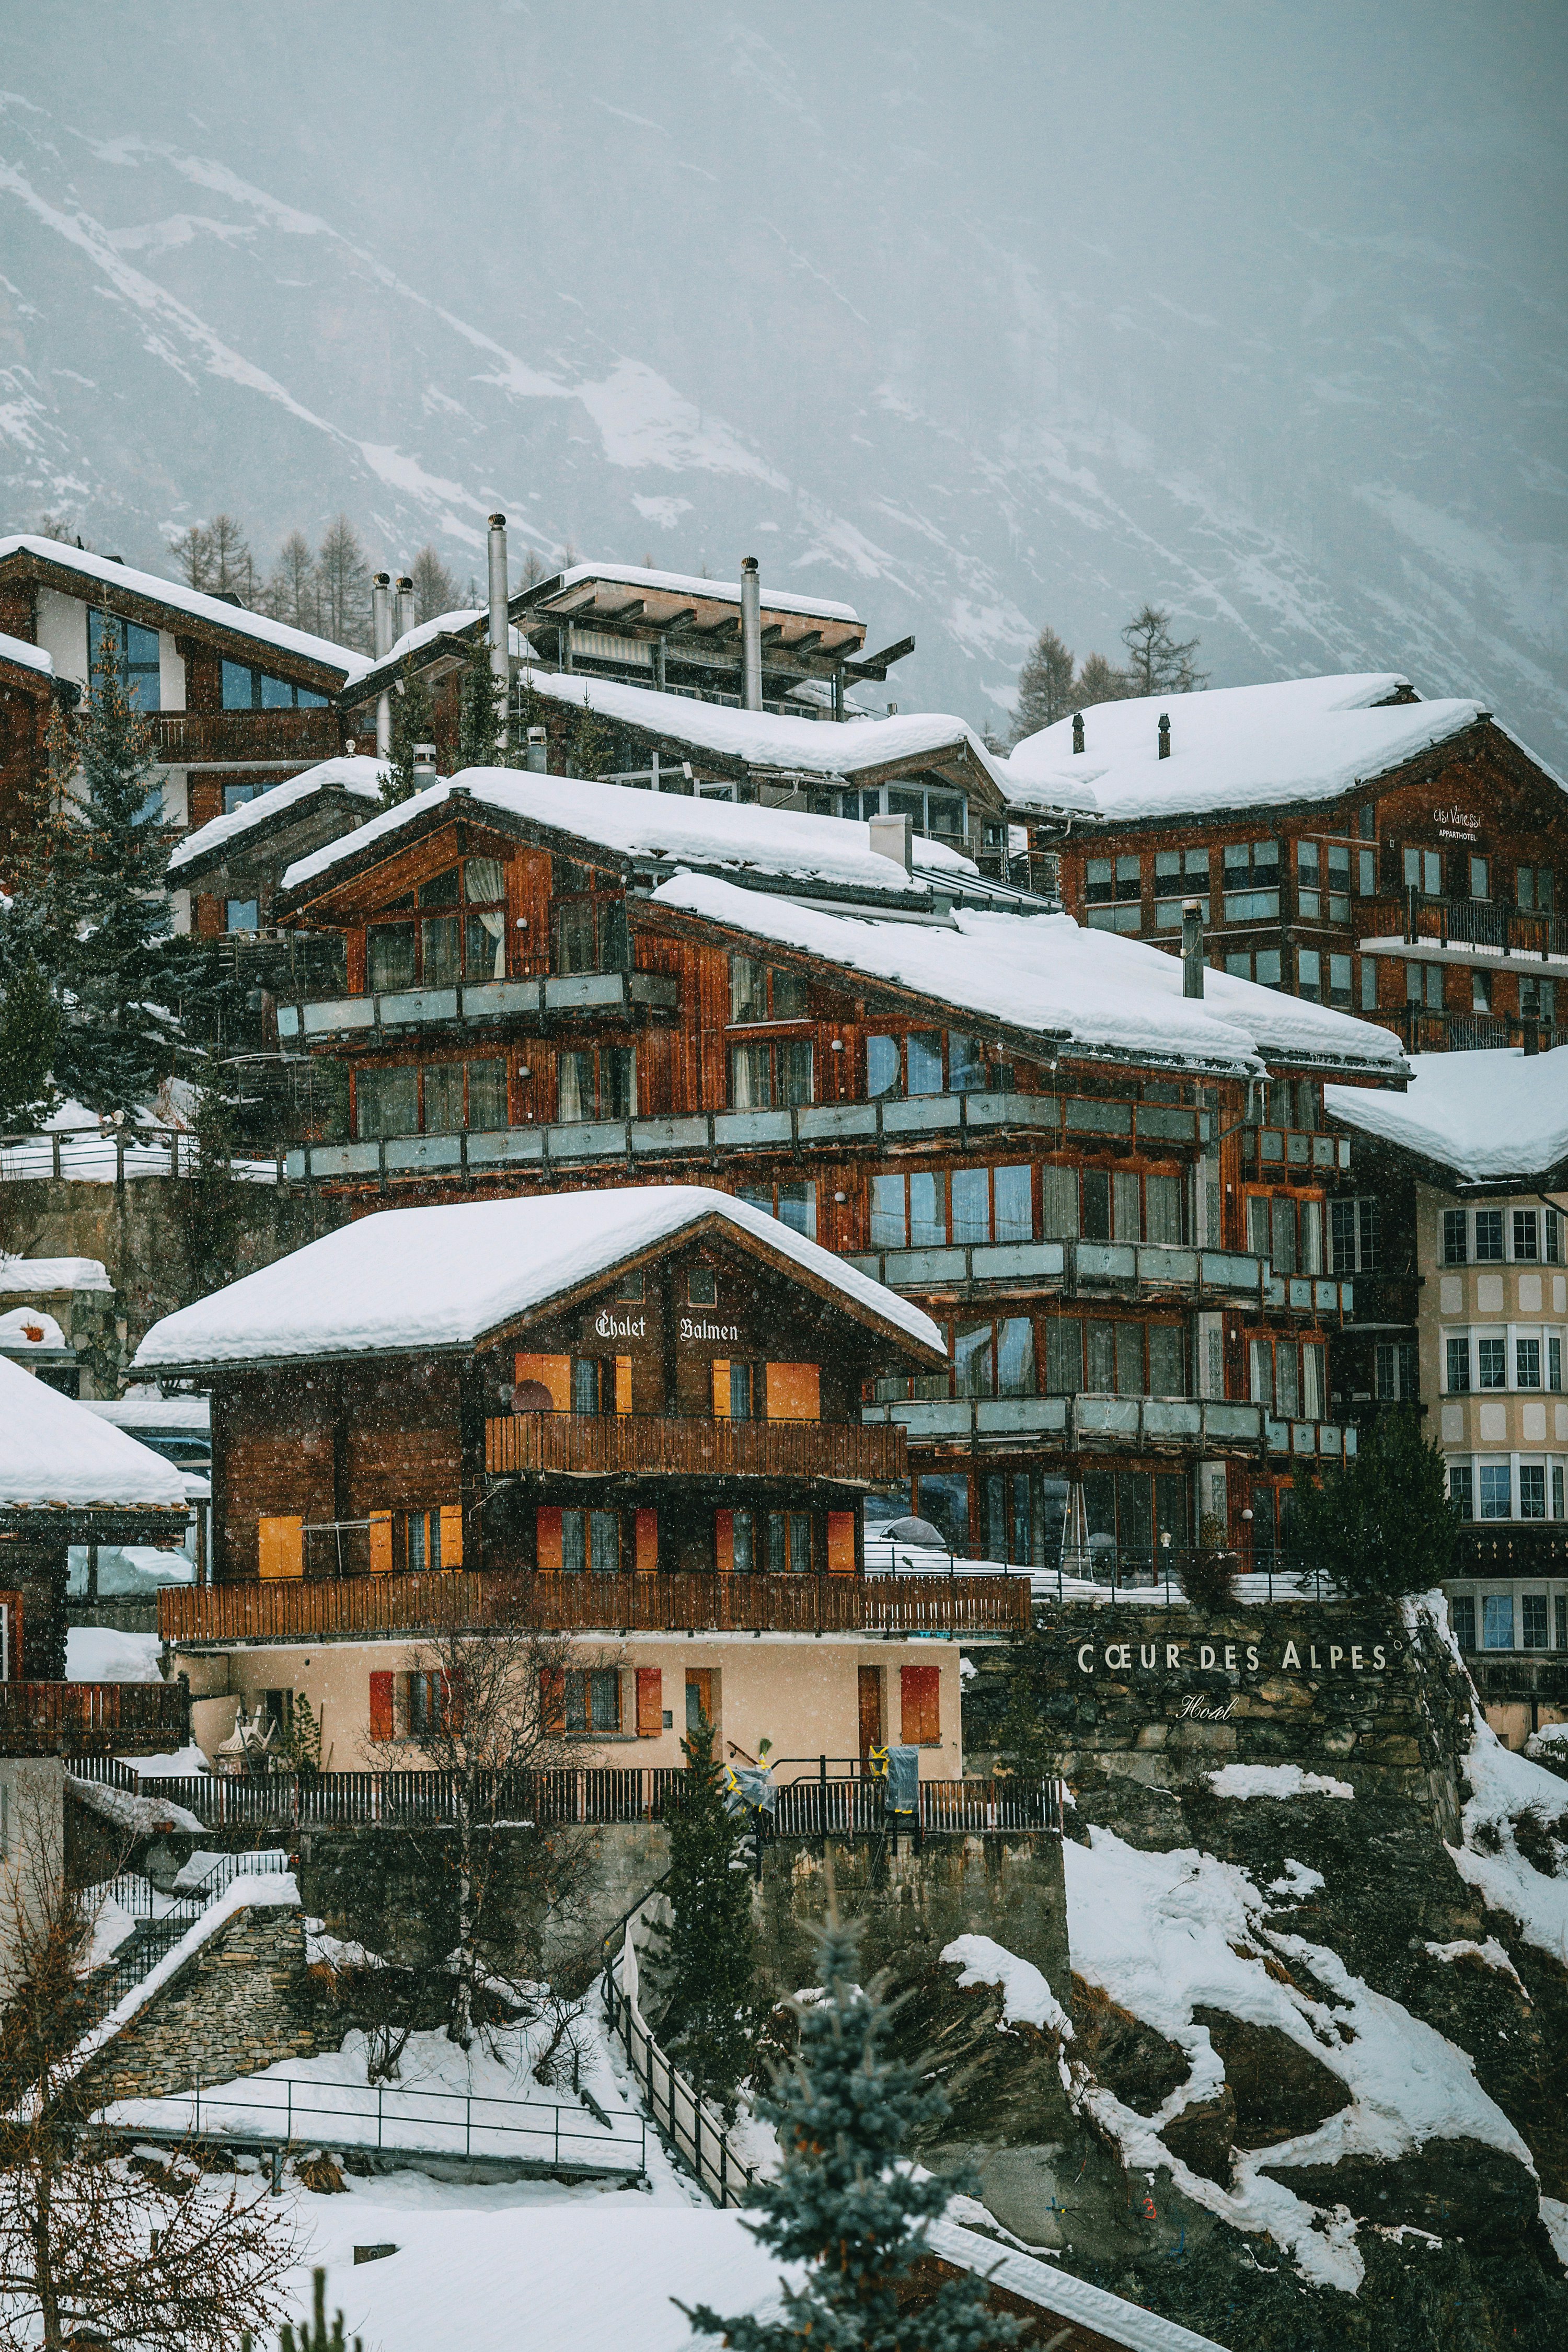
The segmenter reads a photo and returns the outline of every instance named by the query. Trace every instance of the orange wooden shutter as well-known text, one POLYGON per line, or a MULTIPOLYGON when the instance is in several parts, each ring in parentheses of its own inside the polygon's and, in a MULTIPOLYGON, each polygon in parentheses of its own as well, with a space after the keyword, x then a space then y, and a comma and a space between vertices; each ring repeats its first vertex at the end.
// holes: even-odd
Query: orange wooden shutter
POLYGON ((717 1572, 723 1574, 732 1573, 734 1561, 734 1514, 732 1510, 721 1510, 715 1513, 715 1558, 717 1572))
POLYGON ((563 1515, 561 1507, 539 1507, 536 1516, 537 1568, 542 1570, 561 1570, 563 1566, 563 1515))
POLYGON ((663 1730, 662 1689, 662 1674, 660 1668, 639 1668, 636 1670, 637 1697, 637 1733, 639 1738, 658 1737, 663 1730))
POLYGON ((729 1360, 714 1360, 711 1368, 712 1410, 714 1418, 730 1418, 731 1399, 729 1360))
POLYGON ((770 1363, 766 1367, 766 1404, 768 1419, 798 1422, 817 1421, 820 1417, 820 1384, 818 1365, 811 1363, 770 1363))
POLYGON ((828 1512, 827 1517, 827 1563, 830 1573, 854 1574, 856 1566, 855 1515, 851 1512, 828 1512))
POLYGON ((394 1675, 390 1672, 374 1672, 369 1675, 369 1736, 373 1741, 391 1740, 394 1736, 394 1675))
POLYGON ((940 1669, 933 1665, 906 1665, 900 1669, 901 1696, 901 1738, 905 1745, 932 1745, 940 1743, 940 1669))
POLYGON ((368 1536, 370 1567, 373 1572, 386 1573, 391 1571, 393 1565, 393 1524, 391 1512, 370 1514, 368 1536))
POLYGON ((658 1569, 658 1514, 654 1508, 639 1508, 636 1515, 635 1547, 635 1567, 637 1573, 652 1572, 658 1569))
POLYGON ((443 1569, 454 1569, 461 1566, 463 1559, 463 1512, 460 1505, 439 1507, 440 1559, 443 1569))
POLYGON ((515 1378, 519 1387, 529 1381, 538 1382, 549 1392, 552 1411, 566 1412, 572 1410, 570 1356, 529 1354, 520 1352, 515 1359, 515 1378))
POLYGON ((268 1580, 303 1577, 303 1518, 296 1517, 264 1517, 258 1520, 258 1565, 260 1577, 268 1580))
POLYGON ((629 1415, 632 1411, 632 1363, 629 1356, 617 1356, 615 1360, 615 1409, 617 1415, 629 1415))
POLYGON ((563 1670, 554 1667, 542 1669, 541 1675, 541 1706, 545 1729, 553 1732, 563 1731, 565 1720, 565 1677, 563 1670))

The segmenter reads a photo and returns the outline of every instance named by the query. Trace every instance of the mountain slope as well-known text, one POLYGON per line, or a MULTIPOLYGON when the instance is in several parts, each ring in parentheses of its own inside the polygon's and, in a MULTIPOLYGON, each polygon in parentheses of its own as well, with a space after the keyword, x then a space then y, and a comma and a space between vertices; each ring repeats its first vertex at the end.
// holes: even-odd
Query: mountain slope
POLYGON ((247 518, 258 553, 346 506, 389 563, 432 537, 461 576, 479 563, 484 514, 503 505, 523 543, 732 574, 743 551, 783 583, 856 598, 879 643, 912 630, 921 643, 889 693, 998 725, 1026 641, 1047 618, 1087 653, 1147 593, 1176 606, 1219 684, 1319 668, 1404 667, 1427 693, 1479 693, 1550 758, 1568 751, 1561 260, 1563 26, 1543 14, 1429 12, 1417 29, 1325 6, 1279 16, 1125 7, 834 10, 806 0, 784 22, 721 5, 574 15, 504 0, 391 1, 373 17, 282 4, 240 19, 186 0, 104 11, 64 0, 10 29, 0 126, 0 471, 7 522, 63 508, 102 546, 146 561, 168 534, 222 503, 247 518))

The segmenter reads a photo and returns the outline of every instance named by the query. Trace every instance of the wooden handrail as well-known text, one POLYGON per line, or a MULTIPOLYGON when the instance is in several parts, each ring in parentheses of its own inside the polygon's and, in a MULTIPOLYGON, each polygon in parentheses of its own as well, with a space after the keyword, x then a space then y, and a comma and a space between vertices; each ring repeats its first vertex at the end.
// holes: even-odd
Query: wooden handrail
POLYGON ((100 1751, 113 1748, 178 1748, 189 1738, 188 1697, 180 1684, 45 1682, 0 1682, 0 1754, 100 1751))
POLYGON ((687 1417, 527 1412, 486 1419, 486 1470, 491 1475, 557 1473, 576 1475, 816 1477, 865 1486, 900 1483, 907 1475, 907 1442, 902 1430, 881 1424, 729 1420, 687 1417))
POLYGON ((843 1576, 520 1573, 454 1570, 419 1574, 370 1574, 311 1581, 238 1581, 204 1588, 169 1587, 159 1592, 159 1633, 172 1642, 297 1639, 528 1626, 567 1632, 740 1631, 743 1632, 1012 1634, 1028 1629, 1030 1579, 1021 1577, 878 1577, 843 1576))

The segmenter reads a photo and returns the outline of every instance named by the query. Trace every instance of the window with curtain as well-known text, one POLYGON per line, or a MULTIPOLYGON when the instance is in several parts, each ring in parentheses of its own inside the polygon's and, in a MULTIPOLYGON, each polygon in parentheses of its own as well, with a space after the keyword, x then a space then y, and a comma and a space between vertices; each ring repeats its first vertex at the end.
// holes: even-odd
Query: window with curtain
POLYGON ((1045 1239, 1077 1238, 1079 1225, 1079 1181, 1076 1169, 1047 1164, 1041 1171, 1042 1196, 1042 1234, 1045 1239))
POLYGON ((362 1067, 355 1076, 355 1122, 358 1137, 366 1139, 409 1135, 418 1132, 418 1071, 407 1066, 390 1068, 362 1067))
POLYGON ((763 1045, 737 1045, 731 1049, 731 1103, 737 1109, 789 1108, 809 1104, 813 1100, 814 1051, 811 1041, 799 1039, 763 1045))
POLYGON ((1181 1179, 1175 1174, 1152 1173, 1145 1178, 1145 1238, 1152 1244, 1178 1244, 1183 1241, 1181 1179))
POLYGON ((1149 1393, 1155 1396, 1180 1397, 1186 1393, 1184 1335, 1180 1326, 1172 1324, 1151 1324, 1148 1330, 1149 1393))
POLYGON ((868 1035, 866 1042, 867 1067, 867 1094, 868 1098, 897 1097, 901 1092, 901 1059, 899 1038, 889 1035, 868 1035))
POLYGON ((467 904, 464 954, 465 978, 476 982, 506 978, 506 925, 504 870, 500 860, 492 858, 469 858, 464 865, 464 887, 467 904))

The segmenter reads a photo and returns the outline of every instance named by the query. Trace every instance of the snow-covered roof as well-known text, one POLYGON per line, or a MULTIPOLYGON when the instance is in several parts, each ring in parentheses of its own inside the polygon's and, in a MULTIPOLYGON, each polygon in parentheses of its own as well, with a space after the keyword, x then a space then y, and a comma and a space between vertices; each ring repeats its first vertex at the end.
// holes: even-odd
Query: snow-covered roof
POLYGON ((726 1223, 750 1244, 792 1264, 839 1296, 847 1310, 937 1353, 945 1352, 940 1330, 918 1307, 744 1201, 701 1186, 628 1188, 380 1212, 351 1223, 153 1325, 136 1353, 137 1370, 467 1347, 711 1218, 726 1223))
POLYGON ((56 669, 53 656, 46 649, 8 634, 0 633, 0 658, 51 677, 56 669))
MULTIPOLYGON (((1056 2263, 998 2243, 994 2238, 952 2218, 954 2212, 970 2210, 979 2218, 985 2209, 970 2205, 969 2200, 954 2200, 947 2213, 926 2225, 925 2241, 935 2256, 982 2277, 1049 2314, 1051 2318, 1074 2323, 1064 2334, 1081 2328, 1126 2352, 1223 2352, 1216 2340, 1076 2276, 1056 2263)), ((1048 2344, 1061 2340, 1043 2326, 1037 2334, 1048 2344)))
POLYGON ((333 642, 171 580, 48 538, 23 533, 0 537, 0 565, 16 553, 26 553, 80 575, 84 579, 163 604, 223 628, 340 671, 348 679, 367 666, 365 656, 333 642))
POLYGON ((111 1292, 113 1286, 101 1262, 86 1257, 75 1256, 25 1258, 0 1254, 0 1297, 41 1292, 55 1293, 82 1291, 111 1292))
POLYGON ((1407 1094, 1392 1095, 1339 1087, 1325 1089, 1325 1108, 1342 1122, 1383 1141, 1398 1145, 1449 1169, 1464 1182, 1489 1179, 1540 1178, 1568 1160, 1568 1045, 1528 1058, 1518 1047, 1411 1055, 1412 1081, 1407 1094))
MULTIPOLYGON (((562 593, 579 584, 598 580, 740 604, 740 582, 720 582, 704 577, 607 563, 583 563, 566 570, 552 585, 553 593, 562 593)), ((764 578, 760 597, 762 609, 787 612, 859 625, 861 618, 851 604, 790 593, 777 593, 764 578)))
POLYGON ((1107 819, 1147 821, 1259 806, 1331 800, 1389 771, 1468 727, 1485 713, 1480 703, 1463 699, 1389 703, 1408 681, 1387 673, 1310 678, 1098 704, 1083 712, 1085 751, 1072 753, 1072 719, 1064 719, 1021 741, 1004 763, 1012 805, 1020 812, 1058 805, 1069 784, 1088 793, 1107 819), (1163 714, 1171 719, 1171 755, 1159 758, 1158 720, 1163 714))
POLYGON ((181 1473, 165 1459, 9 1361, 0 1358, 0 1511, 153 1507, 184 1510, 185 1497, 181 1473))
POLYGON ((209 1397, 194 1395, 163 1396, 151 1384, 135 1384, 120 1399, 84 1402, 84 1409, 122 1429, 151 1430, 165 1435, 181 1431, 205 1437, 210 1431, 211 1411, 209 1397))
POLYGON ((293 777, 271 785, 250 800, 187 834, 176 846, 168 862, 171 874, 236 840, 285 811, 319 796, 331 787, 379 806, 382 782, 387 772, 386 764, 372 757, 339 755, 328 759, 293 777))
MULTIPOLYGON (((400 635, 385 656, 363 665, 352 682, 353 692, 348 698, 357 705, 368 692, 380 690, 395 677, 406 658, 444 639, 460 640, 478 625, 488 625, 488 612, 483 608, 458 608, 441 614, 400 635)), ((519 661, 530 657, 531 650, 521 631, 514 625, 509 631, 510 654, 519 661)), ((468 650, 454 642, 451 650, 455 653, 468 650)))
POLYGON ((284 892, 295 895, 333 875, 333 869, 418 823, 459 793, 483 809, 553 827, 581 842, 626 856, 812 881, 877 895, 923 892, 929 884, 906 874, 901 864, 870 849, 868 824, 698 796, 645 793, 613 784, 508 769, 470 769, 433 784, 353 832, 290 864, 281 878, 284 892))
POLYGON ((1352 1066, 1394 1078, 1405 1072, 1400 1046, 1392 1033, 1330 1009, 1210 970, 1202 1001, 1184 997, 1180 960, 1137 940, 1081 927, 1068 916, 958 911, 948 925, 900 923, 733 885, 715 876, 687 873, 659 885, 651 900, 921 993, 963 1014, 1037 1034, 1045 1045, 1071 1055, 1167 1059, 1245 1076, 1282 1063, 1352 1066))

